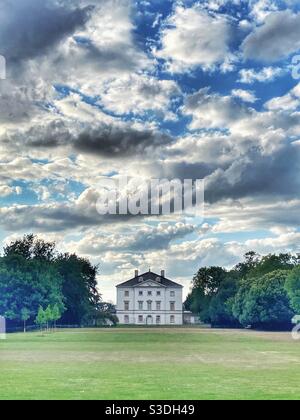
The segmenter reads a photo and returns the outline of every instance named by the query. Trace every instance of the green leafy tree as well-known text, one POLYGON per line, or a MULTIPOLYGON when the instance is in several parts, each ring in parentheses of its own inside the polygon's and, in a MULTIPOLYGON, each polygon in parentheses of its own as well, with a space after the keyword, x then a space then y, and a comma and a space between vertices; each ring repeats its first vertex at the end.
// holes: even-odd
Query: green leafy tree
POLYGON ((52 320, 54 323, 54 327, 56 331, 56 325, 57 321, 61 318, 63 310, 59 307, 60 306, 56 304, 52 309, 52 320))
POLYGON ((233 305, 233 314, 239 321, 242 325, 246 326, 250 325, 255 328, 276 328, 289 325, 293 316, 293 312, 291 308, 288 296, 285 288, 286 282, 289 272, 285 270, 278 270, 257 278, 249 278, 243 281, 235 298, 233 305))
POLYGON ((44 309, 41 307, 39 307, 38 313, 35 322, 40 328, 42 331, 42 329, 46 324, 47 323, 46 316, 44 309))
POLYGON ((51 305, 48 305, 45 311, 45 318, 47 327, 47 331, 49 331, 49 328, 51 324, 54 320, 54 316, 53 311, 51 305))
POLYGON ((195 276, 193 280, 193 286, 192 291, 185 303, 185 307, 189 310, 200 315, 202 321, 207 322, 211 322, 210 306, 213 299, 217 295, 222 284, 227 278, 227 271, 220 267, 204 267, 199 270, 195 276))
POLYGON ((296 314, 300 314, 300 266, 296 266, 289 274, 286 283, 285 288, 288 294, 291 304, 292 307, 296 314))
POLYGON ((23 321, 24 333, 26 333, 26 322, 30 319, 31 315, 31 312, 26 308, 22 308, 21 311, 21 320, 23 321))
POLYGON ((4 256, 0 258, 0 312, 9 320, 17 324, 23 320, 22 308, 27 308, 33 316, 37 315, 40 306, 44 308, 51 307, 57 319, 62 319, 62 323, 77 324, 88 323, 95 318, 95 314, 101 301, 101 297, 97 289, 97 279, 98 267, 93 266, 87 259, 80 258, 76 255, 60 255, 56 253, 54 243, 42 241, 33 235, 27 235, 20 239, 16 240, 4 248, 4 256))
POLYGON ((59 255, 56 261, 57 268, 63 280, 62 287, 64 298, 64 304, 66 309, 62 317, 62 323, 73 324, 78 324, 91 323, 94 319, 98 306, 101 302, 101 296, 97 289, 97 277, 98 267, 93 266, 87 259, 80 258, 76 255, 63 254, 65 255, 59 255))
POLYGON ((239 280, 235 272, 231 272, 220 286, 220 287, 216 295, 211 300, 209 309, 210 319, 212 326, 217 326, 221 327, 228 326, 238 326, 239 324, 238 320, 234 316, 232 310, 232 299, 234 299, 239 287, 239 280))
POLYGON ((119 321, 116 315, 116 309, 114 305, 110 303, 106 302, 101 302, 98 306, 98 308, 95 314, 95 325, 98 326, 112 325, 116 326, 117 325, 119 321))
POLYGON ((27 308, 33 314, 37 314, 38 310, 40 306, 45 307, 57 304, 63 307, 62 279, 55 266, 49 262, 36 259, 26 259, 20 255, 12 255, 0 259, 0 311, 8 320, 23 321, 22 314, 22 309, 27 308))
POLYGON ((249 270, 246 277, 254 277, 256 278, 264 276, 266 274, 279 270, 292 270, 295 265, 295 258, 290 254, 284 254, 282 253, 278 255, 270 254, 261 258, 258 263, 255 264, 252 269, 249 270))
POLYGON ((44 241, 31 234, 25 236, 21 239, 16 240, 11 243, 4 248, 4 256, 20 256, 27 260, 38 259, 46 261, 52 261, 55 257, 55 243, 47 242, 44 241))
POLYGON ((244 278, 248 276, 250 272, 254 270, 259 264, 261 260, 261 256, 255 252, 253 251, 249 251, 249 252, 245 254, 243 262, 236 265, 235 270, 238 274, 240 278, 244 278))

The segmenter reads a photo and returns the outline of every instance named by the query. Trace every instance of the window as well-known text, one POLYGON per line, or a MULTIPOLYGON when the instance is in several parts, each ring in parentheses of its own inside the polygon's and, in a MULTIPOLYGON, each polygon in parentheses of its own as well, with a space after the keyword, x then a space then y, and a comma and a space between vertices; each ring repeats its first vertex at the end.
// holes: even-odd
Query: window
POLYGON ((170 309, 171 311, 175 311, 175 302, 170 302, 170 309))
POLYGON ((129 311, 129 303, 130 302, 126 301, 124 303, 124 309, 125 311, 129 311))
POLYGON ((152 296, 152 291, 148 291, 148 296, 152 296))
POLYGON ((129 291, 125 291, 125 297, 129 297, 129 291))
POLYGON ((139 310, 143 310, 143 301, 139 301, 138 304, 139 310))
POLYGON ((161 296, 161 292, 159 291, 157 291, 157 296, 161 296))
POLYGON ((147 310, 150 311, 152 310, 152 301, 148 301, 147 304, 147 310))
POLYGON ((125 324, 129 324, 129 317, 130 316, 126 315, 125 314, 124 319, 125 324))
POLYGON ((143 291, 139 291, 139 296, 143 296, 143 291))
POLYGON ((175 324, 175 317, 173 314, 170 318, 170 322, 171 324, 175 324))
POLYGON ((141 323, 143 323, 143 317, 141 314, 138 318, 138 322, 141 323))
POLYGON ((156 303, 156 310, 159 311, 161 310, 161 303, 162 302, 158 301, 156 303))
POLYGON ((162 317, 158 316, 156 318, 156 323, 158 326, 161 322, 161 318, 162 317))
POLYGON ((171 297, 175 297, 175 291, 171 291, 170 294, 171 297))

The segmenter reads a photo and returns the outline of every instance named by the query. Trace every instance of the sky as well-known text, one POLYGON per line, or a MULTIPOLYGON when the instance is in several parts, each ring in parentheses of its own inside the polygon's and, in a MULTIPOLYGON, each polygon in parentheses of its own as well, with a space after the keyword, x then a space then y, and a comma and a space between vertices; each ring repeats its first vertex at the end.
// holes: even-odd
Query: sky
POLYGON ((134 270, 166 270, 167 277, 184 285, 187 294, 193 274, 202 266, 217 265, 232 268, 249 249, 260 253, 299 252, 300 185, 300 79, 295 67, 300 50, 300 6, 298 0, 150 0, 2 0, 0 7, 0 54, 6 59, 6 80, 0 80, 0 238, 2 246, 25 233, 34 233, 47 240, 55 241, 61 252, 75 252, 99 265, 99 288, 105 300, 115 301, 115 285, 132 277, 134 270), (141 179, 205 179, 205 219, 161 216, 141 217, 100 216, 97 211, 98 185, 105 176, 114 179, 125 176, 141 179))

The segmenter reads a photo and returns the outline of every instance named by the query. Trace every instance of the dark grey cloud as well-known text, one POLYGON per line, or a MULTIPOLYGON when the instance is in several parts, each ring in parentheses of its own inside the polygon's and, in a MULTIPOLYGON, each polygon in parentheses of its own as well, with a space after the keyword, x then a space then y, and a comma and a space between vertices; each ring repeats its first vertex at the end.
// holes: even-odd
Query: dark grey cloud
POLYGON ((270 13, 266 18, 263 25, 256 28, 245 40, 242 45, 243 54, 246 59, 252 59, 265 62, 275 62, 290 55, 300 49, 300 13, 296 14, 288 10, 278 12, 270 13))
POLYGON ((57 120, 46 126, 40 127, 33 127, 24 134, 17 134, 9 140, 12 141, 17 140, 20 145, 24 144, 28 147, 43 148, 52 148, 62 146, 69 146, 73 148, 78 152, 109 157, 127 157, 142 154, 146 152, 171 143, 173 140, 170 136, 153 130, 139 130, 126 125, 115 126, 113 125, 103 124, 93 127, 90 126, 83 129, 78 133, 72 133, 62 120, 57 120))
POLYGON ((74 145, 75 149, 81 152, 104 155, 108 157, 113 156, 118 156, 123 157, 135 155, 139 155, 149 150, 154 150, 158 147, 168 144, 172 141, 171 137, 164 134, 149 130, 140 131, 130 127, 122 128, 111 126, 101 126, 103 127, 93 129, 93 128, 83 131, 78 137, 74 139, 74 145))
POLYGON ((138 231, 137 233, 129 244, 129 250, 136 252, 146 250, 161 250, 168 249, 172 241, 183 238, 190 234, 194 233, 196 229, 195 226, 186 224, 180 224, 173 226, 167 226, 164 228, 160 227, 138 231))
POLYGON ((104 233, 92 233, 82 240, 79 246, 80 253, 96 256, 109 251, 119 252, 138 253, 146 251, 164 250, 169 248, 170 244, 176 240, 181 239, 197 231, 196 226, 182 223, 178 223, 176 224, 162 224, 156 227, 142 226, 139 228, 135 227, 131 230, 120 230, 120 232, 108 235, 104 233))
POLYGON ((286 146, 271 155, 267 155, 259 148, 254 148, 245 155, 233 161, 229 167, 224 170, 218 169, 208 177, 206 185, 207 189, 206 194, 206 200, 210 202, 216 202, 220 200, 229 198, 234 199, 239 199, 249 197, 273 197, 291 199, 299 197, 300 185, 299 175, 300 165, 300 151, 298 146, 287 144, 286 146))
POLYGON ((77 203, 71 204, 62 203, 38 205, 15 206, 8 208, 0 208, 0 212, 1 218, 0 225, 5 231, 16 232, 20 231, 33 230, 41 232, 60 232, 77 229, 82 231, 93 226, 103 226, 112 224, 128 222, 132 216, 128 215, 117 216, 107 215, 102 216, 98 214, 95 208, 96 199, 90 202, 86 202, 84 207, 77 203))
POLYGON ((93 8, 92 6, 87 6, 83 8, 67 8, 62 5, 59 6, 54 0, 5 0, 0 7, 0 54, 4 55, 8 61, 20 61, 26 59, 31 59, 45 53, 52 47, 66 36, 73 33, 75 29, 85 24, 87 21, 93 8))
POLYGON ((300 144, 290 142, 288 139, 283 139, 280 147, 274 147, 273 151, 268 153, 260 144, 260 140, 254 138, 240 139, 236 136, 228 136, 228 140, 222 137, 223 145, 212 137, 208 156, 206 146, 201 147, 201 139, 198 151, 188 150, 177 156, 177 162, 168 162, 160 169, 156 168, 161 177, 185 179, 189 178, 196 179, 205 179, 205 197, 207 202, 215 203, 225 199, 240 199, 252 197, 270 197, 286 199, 292 199, 300 196, 300 181, 299 177, 300 165, 300 144), (217 157, 213 161, 213 156, 217 157), (188 158, 192 159, 191 163, 188 158))

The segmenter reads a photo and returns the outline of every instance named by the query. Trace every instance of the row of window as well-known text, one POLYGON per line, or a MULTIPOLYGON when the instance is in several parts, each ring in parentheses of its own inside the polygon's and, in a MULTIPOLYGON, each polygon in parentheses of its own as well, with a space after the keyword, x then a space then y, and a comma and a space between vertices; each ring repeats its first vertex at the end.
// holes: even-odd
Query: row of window
MULTIPOLYGON (((129 311, 130 309, 130 303, 129 301, 125 301, 124 304, 124 309, 125 311, 129 311)), ((147 311, 152 311, 153 307, 153 303, 152 301, 148 301, 147 304, 147 311)), ((170 311, 175 311, 176 309, 176 303, 174 302, 170 302, 170 311)), ((138 309, 140 310, 144 310, 144 303, 143 301, 139 301, 138 304, 138 309)), ((158 301, 156 303, 156 310, 159 311, 161 310, 161 303, 162 302, 158 301)))
MULTIPOLYGON (((145 323, 149 325, 153 324, 153 318, 152 316, 144 317, 143 315, 139 315, 138 318, 138 323, 141 324, 145 324, 145 323)), ((129 324, 130 322, 129 316, 125 315, 124 320, 125 324, 129 324)), ((161 324, 161 316, 156 316, 156 324, 159 325, 161 324)), ((175 316, 171 315, 170 318, 170 324, 175 324, 175 316)))
MULTIPOLYGON (((125 297, 129 297, 130 296, 130 292, 129 291, 125 291, 125 297)), ((147 291, 147 295, 150 296, 154 295, 153 294, 153 292, 151 291, 147 291)), ((175 291, 171 291, 170 294, 171 297, 175 297, 175 291)), ((144 291, 139 291, 139 296, 143 296, 144 295, 144 291)), ((157 291, 156 294, 156 296, 161 296, 161 291, 157 291)))

